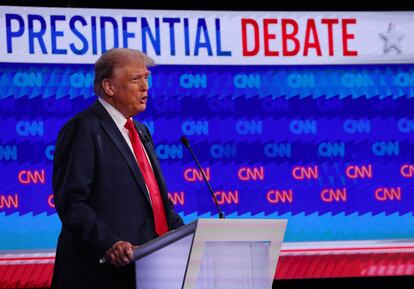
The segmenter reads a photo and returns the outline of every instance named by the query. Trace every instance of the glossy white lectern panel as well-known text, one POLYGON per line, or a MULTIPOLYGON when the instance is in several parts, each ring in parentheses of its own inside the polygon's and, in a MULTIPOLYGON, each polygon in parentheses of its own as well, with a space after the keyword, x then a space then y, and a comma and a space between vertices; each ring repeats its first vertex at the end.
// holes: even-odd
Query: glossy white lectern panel
POLYGON ((151 241, 135 250, 134 257, 136 268, 136 281, 137 289, 225 289, 229 288, 250 289, 270 289, 271 287, 284 234, 286 228, 287 220, 219 219, 200 219, 172 232, 151 241))

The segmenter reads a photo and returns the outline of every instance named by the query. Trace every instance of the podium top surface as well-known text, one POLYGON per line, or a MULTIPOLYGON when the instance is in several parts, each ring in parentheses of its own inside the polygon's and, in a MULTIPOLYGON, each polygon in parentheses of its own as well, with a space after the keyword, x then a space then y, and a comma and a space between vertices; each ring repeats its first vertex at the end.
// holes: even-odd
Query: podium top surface
POLYGON ((169 232, 162 236, 156 238, 142 245, 135 249, 133 255, 133 259, 136 260, 144 257, 148 255, 181 239, 187 236, 195 233, 197 226, 198 219, 175 230, 169 232))
POLYGON ((134 260, 142 258, 189 235, 197 233, 198 240, 207 241, 274 241, 281 242, 283 237, 287 222, 285 219, 199 219, 186 225, 154 239, 148 242, 134 250, 134 260))

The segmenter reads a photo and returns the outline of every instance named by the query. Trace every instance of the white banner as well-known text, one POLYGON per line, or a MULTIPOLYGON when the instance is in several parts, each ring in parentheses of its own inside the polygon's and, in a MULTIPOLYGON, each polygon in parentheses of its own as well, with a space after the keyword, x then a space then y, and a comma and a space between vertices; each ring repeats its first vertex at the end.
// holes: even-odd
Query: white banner
POLYGON ((385 63, 414 63, 414 12, 228 12, 98 9, 19 7, 0 6, 0 62, 55 63, 94 63, 103 52, 114 47, 127 47, 143 50, 159 64, 272 65, 385 63))

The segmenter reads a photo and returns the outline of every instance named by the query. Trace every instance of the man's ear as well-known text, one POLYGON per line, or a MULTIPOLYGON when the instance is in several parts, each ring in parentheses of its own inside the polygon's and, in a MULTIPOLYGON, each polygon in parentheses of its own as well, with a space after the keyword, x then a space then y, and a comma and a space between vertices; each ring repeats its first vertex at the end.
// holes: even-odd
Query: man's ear
POLYGON ((103 79, 102 82, 102 86, 104 90, 106 95, 111 97, 114 96, 115 92, 114 87, 112 85, 110 80, 108 79, 103 79))

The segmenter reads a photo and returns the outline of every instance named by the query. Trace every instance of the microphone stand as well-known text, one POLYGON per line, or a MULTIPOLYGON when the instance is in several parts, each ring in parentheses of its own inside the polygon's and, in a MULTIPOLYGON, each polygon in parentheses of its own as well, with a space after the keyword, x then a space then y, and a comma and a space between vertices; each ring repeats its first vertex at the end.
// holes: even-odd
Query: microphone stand
POLYGON ((218 202, 214 193, 201 166, 192 149, 189 144, 188 139, 184 136, 183 135, 180 139, 184 146, 186 146, 189 150, 198 167, 200 170, 204 180, 207 185, 216 206, 219 216, 220 219, 225 219, 225 217, 220 208, 218 202))

